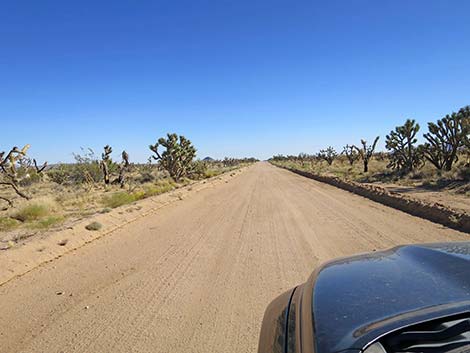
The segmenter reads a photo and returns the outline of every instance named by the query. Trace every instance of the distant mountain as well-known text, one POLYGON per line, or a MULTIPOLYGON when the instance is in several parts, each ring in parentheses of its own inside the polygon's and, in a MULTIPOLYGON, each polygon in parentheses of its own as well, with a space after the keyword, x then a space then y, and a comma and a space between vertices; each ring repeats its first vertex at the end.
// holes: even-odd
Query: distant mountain
POLYGON ((211 162, 209 161, 214 161, 214 159, 208 156, 209 157, 206 157, 202 160, 204 161, 211 162))

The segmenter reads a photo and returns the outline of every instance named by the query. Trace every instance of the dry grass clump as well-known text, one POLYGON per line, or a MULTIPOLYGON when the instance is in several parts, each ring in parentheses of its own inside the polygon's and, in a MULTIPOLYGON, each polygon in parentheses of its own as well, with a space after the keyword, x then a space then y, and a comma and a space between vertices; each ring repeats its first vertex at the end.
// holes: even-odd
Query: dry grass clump
POLYGON ((118 192, 110 195, 107 195, 103 196, 102 203, 105 207, 114 208, 124 205, 129 204, 136 201, 136 198, 134 194, 130 194, 126 192, 118 192))
POLYGON ((220 170, 210 169, 209 169, 205 171, 204 176, 206 178, 210 178, 218 175, 222 173, 220 170))
POLYGON ((14 214, 13 218, 18 220, 22 222, 28 222, 38 220, 47 216, 50 214, 50 209, 47 204, 33 203, 34 204, 29 204, 23 207, 14 214))
POLYGON ((33 202, 29 202, 25 204, 17 210, 12 212, 8 217, 2 217, 5 219, 1 222, 4 226, 0 226, 0 230, 11 230, 23 224, 28 228, 33 229, 47 229, 63 222, 65 218, 62 214, 60 206, 49 198, 40 198, 33 202))
MULTIPOLYGON (((112 194, 103 196, 101 202, 104 207, 109 208, 114 208, 133 203, 133 202, 153 196, 165 193, 174 189, 181 185, 176 183, 170 179, 163 179, 157 181, 154 183, 145 185, 139 190, 132 192, 126 192, 124 191, 116 192, 112 194)), ((181 182, 184 184, 184 180, 181 182)))
POLYGON ((179 185, 174 182, 174 181, 167 179, 163 179, 165 180, 160 180, 157 182, 151 185, 144 186, 144 193, 145 197, 149 197, 165 193, 174 189, 179 185))
POLYGON ((52 227, 58 225, 64 221, 66 219, 62 216, 53 216, 53 215, 39 220, 29 225, 29 228, 34 229, 47 229, 52 227))

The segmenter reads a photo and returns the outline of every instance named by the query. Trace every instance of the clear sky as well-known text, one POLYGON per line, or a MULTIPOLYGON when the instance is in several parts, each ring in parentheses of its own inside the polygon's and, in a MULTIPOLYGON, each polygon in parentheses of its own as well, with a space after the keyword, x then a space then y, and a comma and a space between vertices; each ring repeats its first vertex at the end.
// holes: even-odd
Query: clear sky
POLYGON ((381 149, 385 134, 408 118, 416 118, 426 131, 426 123, 470 103, 470 1, 462 0, 336 0, 312 1, 242 0, 163 0, 95 1, 0 0, 0 150, 27 143, 32 145, 30 155, 51 162, 72 160, 71 152, 78 152, 82 146, 101 151, 102 145, 111 144, 117 152, 125 148, 133 160, 144 161, 150 154, 148 145, 167 132, 176 132, 190 138, 198 149, 198 157, 253 156, 264 159, 274 154, 313 153, 328 145, 336 147, 381 135, 381 149))

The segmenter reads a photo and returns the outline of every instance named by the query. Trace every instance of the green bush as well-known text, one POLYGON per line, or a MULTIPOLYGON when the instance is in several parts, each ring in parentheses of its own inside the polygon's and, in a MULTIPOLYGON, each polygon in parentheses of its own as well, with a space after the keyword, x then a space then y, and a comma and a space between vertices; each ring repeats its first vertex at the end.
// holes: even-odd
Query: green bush
POLYGON ((51 181, 60 185, 66 184, 67 182, 71 180, 71 175, 74 168, 72 165, 69 165, 62 164, 55 166, 46 172, 47 177, 51 180, 51 181))
POLYGON ((82 154, 73 154, 75 160, 75 164, 70 165, 71 169, 71 180, 75 183, 96 183, 101 182, 102 178, 102 172, 98 158, 95 154, 93 150, 89 148, 84 150, 82 147, 82 154))

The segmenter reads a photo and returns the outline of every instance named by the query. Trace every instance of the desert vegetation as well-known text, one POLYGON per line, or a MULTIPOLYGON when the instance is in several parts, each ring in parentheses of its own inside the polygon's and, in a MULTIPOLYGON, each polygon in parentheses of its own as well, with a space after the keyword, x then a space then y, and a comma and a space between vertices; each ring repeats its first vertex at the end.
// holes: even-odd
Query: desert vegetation
POLYGON ((331 146, 321 150, 317 154, 277 155, 269 159, 273 164, 311 172, 322 175, 329 175, 360 182, 373 183, 396 184, 434 190, 445 190, 467 195, 470 191, 469 183, 470 179, 470 106, 466 106, 434 122, 428 122, 427 131, 422 134, 422 143, 418 143, 421 127, 415 120, 407 119, 403 125, 395 127, 385 137, 385 151, 377 151, 378 135, 370 144, 363 138, 358 145, 348 140, 340 154, 331 146))
POLYGON ((149 157, 146 163, 134 163, 127 151, 121 151, 117 160, 113 159, 113 148, 109 145, 104 146, 101 155, 97 155, 91 148, 82 148, 80 152, 73 154, 75 162, 48 165, 47 162, 39 165, 35 159, 28 156, 32 146, 27 145, 22 148, 14 147, 7 152, 0 152, 0 232, 14 234, 7 239, 16 241, 40 231, 63 225, 97 213, 105 213, 114 208, 156 195, 161 194, 186 185, 192 181, 213 177, 256 161, 252 158, 215 160, 211 158, 196 159, 196 149, 187 137, 167 133, 166 137, 159 138, 155 144, 149 146, 149 157))

